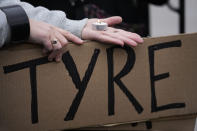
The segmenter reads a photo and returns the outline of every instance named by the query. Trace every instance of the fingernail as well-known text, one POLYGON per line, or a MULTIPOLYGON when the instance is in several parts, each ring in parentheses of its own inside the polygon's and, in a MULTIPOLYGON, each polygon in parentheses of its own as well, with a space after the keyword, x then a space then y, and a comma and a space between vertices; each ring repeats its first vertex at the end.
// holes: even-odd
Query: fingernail
POLYGON ((138 44, 136 42, 132 42, 132 46, 136 47, 138 44))
POLYGON ((121 47, 124 47, 124 43, 123 44, 122 42, 121 47))
POLYGON ((145 42, 144 41, 141 37, 140 42, 141 43, 145 42))
POLYGON ((83 44, 84 41, 80 39, 80 43, 83 44))
POLYGON ((136 47, 137 45, 138 44, 133 44, 130 46, 136 47))

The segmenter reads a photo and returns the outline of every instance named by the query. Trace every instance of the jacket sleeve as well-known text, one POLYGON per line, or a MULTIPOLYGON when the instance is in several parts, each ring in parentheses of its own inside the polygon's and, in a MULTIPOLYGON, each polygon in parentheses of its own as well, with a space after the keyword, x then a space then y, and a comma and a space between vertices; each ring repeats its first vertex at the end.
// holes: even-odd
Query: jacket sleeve
POLYGON ((87 19, 79 20, 71 20, 67 18, 65 13, 61 11, 55 10, 51 11, 46 8, 40 6, 36 7, 35 7, 30 4, 25 2, 21 2, 20 0, 0 0, 0 6, 3 5, 3 6, 15 4, 18 4, 22 6, 26 12, 29 18, 40 21, 44 21, 45 22, 53 25, 66 30, 70 32, 79 37, 81 37, 81 34, 82 30, 87 22, 87 19))
POLYGON ((0 10, 0 19, 1 17, 0 24, 0 48, 6 43, 9 41, 10 37, 10 30, 7 20, 6 16, 3 11, 0 10))

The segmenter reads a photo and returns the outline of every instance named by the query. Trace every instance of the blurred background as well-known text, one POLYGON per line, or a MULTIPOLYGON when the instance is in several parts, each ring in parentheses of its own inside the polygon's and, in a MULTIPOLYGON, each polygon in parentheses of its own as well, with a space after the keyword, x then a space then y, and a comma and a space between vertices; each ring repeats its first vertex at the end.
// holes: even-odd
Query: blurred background
POLYGON ((172 35, 182 33, 186 33, 197 32, 197 0, 22 0, 28 2, 29 2, 35 6, 43 6, 48 8, 52 10, 61 10, 66 12, 68 18, 77 20, 84 18, 105 18, 111 16, 116 16, 114 15, 122 16, 124 20, 122 24, 116 26, 117 28, 121 28, 133 32, 135 32, 145 37, 148 36, 161 36, 172 35))
MULTIPOLYGON (((180 33, 180 21, 179 14, 169 9, 167 5, 160 6, 156 6, 151 4, 149 5, 150 15, 150 32, 151 36, 156 36, 171 35, 180 33)), ((185 9, 184 14, 185 15, 183 19, 184 19, 184 32, 187 33, 197 32, 197 0, 185 0, 184 3, 185 3, 184 6, 185 9)), ((181 0, 169 0, 169 1, 173 7, 178 8, 179 8, 179 4, 181 0)))

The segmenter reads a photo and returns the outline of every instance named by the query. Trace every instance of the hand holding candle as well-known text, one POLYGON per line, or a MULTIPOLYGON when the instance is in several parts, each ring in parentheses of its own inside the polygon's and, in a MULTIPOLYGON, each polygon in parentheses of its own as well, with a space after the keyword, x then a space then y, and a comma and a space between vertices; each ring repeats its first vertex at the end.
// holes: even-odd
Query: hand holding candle
POLYGON ((126 31, 121 29, 118 29, 111 27, 122 22, 122 18, 118 16, 113 16, 115 17, 104 18, 106 19, 100 19, 100 21, 97 19, 89 19, 86 25, 82 31, 81 38, 87 40, 94 40, 99 41, 103 43, 107 43, 114 44, 122 46, 126 45, 124 44, 131 46, 137 46, 139 42, 140 43, 143 43, 143 40, 138 34, 126 31))
POLYGON ((92 28, 93 30, 102 31, 106 30, 108 26, 108 24, 99 20, 98 21, 93 23, 92 26, 92 28))

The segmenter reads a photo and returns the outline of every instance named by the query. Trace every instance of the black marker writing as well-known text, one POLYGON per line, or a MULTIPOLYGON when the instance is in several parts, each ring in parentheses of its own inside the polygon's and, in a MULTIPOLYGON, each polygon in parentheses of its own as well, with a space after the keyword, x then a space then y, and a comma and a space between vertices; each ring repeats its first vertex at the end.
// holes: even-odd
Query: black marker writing
POLYGON ((133 67, 135 63, 135 54, 133 49, 127 46, 126 46, 123 48, 122 48, 118 46, 113 46, 115 47, 109 48, 108 47, 107 52, 108 70, 108 115, 114 115, 114 102, 115 104, 114 95, 114 82, 116 82, 116 83, 127 97, 128 97, 129 100, 133 105, 138 113, 141 113, 143 111, 143 107, 140 104, 136 99, 126 87, 122 81, 120 79, 129 73, 133 67), (113 56, 113 52, 115 48, 120 48, 124 50, 128 54, 127 61, 125 65, 122 70, 121 70, 119 74, 117 74, 114 78, 114 73, 113 56))
POLYGON ((185 103, 174 103, 161 106, 157 106, 157 102, 155 90, 155 81, 156 81, 167 78, 168 76, 169 78, 169 73, 165 73, 157 75, 155 75, 154 68, 154 53, 157 49, 158 50, 166 48, 177 47, 181 47, 181 42, 179 39, 178 41, 174 41, 170 42, 162 43, 150 46, 149 47, 148 49, 149 53, 149 57, 150 71, 151 87, 151 112, 155 112, 165 110, 176 108, 183 108, 185 107, 185 103))
POLYGON ((4 71, 5 74, 21 70, 27 68, 31 69, 30 70, 30 74, 31 90, 31 116, 32 124, 34 124, 38 123, 38 110, 37 93, 37 88, 36 71, 36 66, 48 63, 50 62, 48 61, 47 57, 43 57, 41 58, 40 58, 33 60, 28 61, 19 63, 13 65, 5 66, 3 67, 4 71))
POLYGON ((64 120, 66 121, 71 120, 73 120, 75 115, 77 111, 83 96, 87 87, 87 85, 89 81, 95 66, 98 56, 100 52, 100 50, 95 48, 94 53, 89 64, 89 65, 83 78, 81 82, 81 80, 75 64, 72 57, 69 52, 67 52, 64 54, 62 59, 68 71, 70 76, 71 76, 72 80, 75 85, 76 89, 78 89, 79 90, 73 101, 71 106, 64 120))

